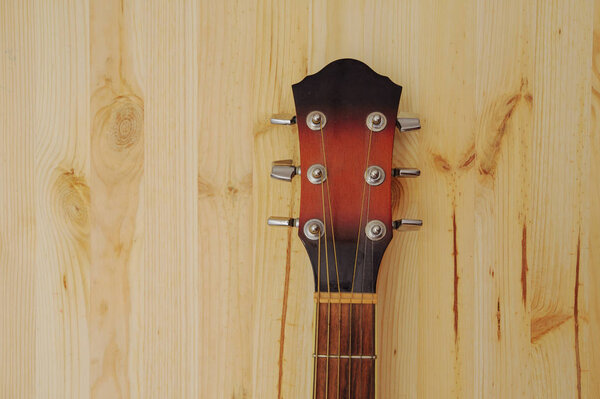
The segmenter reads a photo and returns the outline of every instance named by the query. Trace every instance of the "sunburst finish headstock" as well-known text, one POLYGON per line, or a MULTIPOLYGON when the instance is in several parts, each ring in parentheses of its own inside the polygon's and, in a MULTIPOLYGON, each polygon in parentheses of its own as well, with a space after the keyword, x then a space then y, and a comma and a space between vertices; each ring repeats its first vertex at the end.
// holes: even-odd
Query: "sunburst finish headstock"
POLYGON ((387 77, 378 74, 362 62, 351 59, 341 59, 331 63, 314 75, 310 75, 292 87, 295 101, 297 116, 279 115, 273 117, 272 124, 298 124, 301 166, 292 165, 292 161, 278 161, 273 164, 272 177, 288 181, 298 175, 301 180, 300 218, 269 218, 269 224, 296 227, 312 263, 316 291, 374 293, 381 259, 392 237, 393 228, 408 229, 421 226, 422 221, 414 219, 392 220, 391 195, 391 179, 398 177, 416 177, 421 173, 416 169, 392 168, 392 153, 395 130, 405 131, 421 128, 417 118, 397 119, 397 112, 402 88, 387 77))

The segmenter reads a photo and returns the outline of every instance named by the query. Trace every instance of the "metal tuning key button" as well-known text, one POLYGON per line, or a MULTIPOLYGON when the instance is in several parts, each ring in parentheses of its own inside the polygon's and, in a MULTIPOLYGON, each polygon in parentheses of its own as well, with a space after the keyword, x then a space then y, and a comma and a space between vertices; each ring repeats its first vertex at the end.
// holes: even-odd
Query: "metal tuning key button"
POLYGON ((319 111, 313 111, 308 114, 306 119, 306 123, 309 128, 314 131, 321 131, 325 126, 327 122, 326 116, 323 112, 319 111))
POLYGON ((421 128, 421 126, 419 118, 404 118, 398 117, 400 118, 397 118, 396 124, 398 128, 401 132, 405 132, 413 130, 417 130, 421 128))
POLYGON ((270 120, 271 124, 282 125, 291 125, 296 124, 296 116, 291 114, 276 114, 272 116, 270 120))
POLYGON ((270 226, 296 227, 300 226, 299 225, 299 220, 298 218, 276 217, 269 217, 267 223, 270 226))
POLYGON ((367 183, 372 186, 377 186, 383 183, 385 179, 385 172, 381 167, 377 166, 369 166, 365 172, 364 178, 367 183))
POLYGON ((379 112, 373 112, 367 116, 366 124, 369 129, 374 132, 379 132, 385 129, 387 124, 387 120, 384 114, 379 112))
POLYGON ((378 241, 382 239, 386 234, 386 228, 384 223, 378 220, 372 220, 366 224, 365 229, 365 233, 368 239, 372 241, 378 241))
POLYGON ((420 172, 421 173, 419 169, 409 168, 395 168, 393 169, 392 170, 392 176, 395 177, 403 177, 414 178, 420 176, 420 172))
POLYGON ((301 171, 299 166, 293 165, 293 160, 279 160, 272 163, 271 175, 270 176, 275 179, 287 181, 291 181, 295 175, 300 175, 301 171))
POLYGON ((318 219, 310 219, 305 223, 303 231, 306 237, 311 240, 315 241, 320 239, 324 235, 325 231, 325 227, 322 221, 318 219))
POLYGON ((313 184, 320 184, 327 179, 327 172, 324 166, 320 164, 312 164, 308 169, 306 173, 309 181, 313 184))
POLYGON ((401 220, 397 220, 392 223, 393 228, 400 231, 411 231, 418 230, 422 227, 423 223, 422 220, 416 219, 399 219, 401 220))

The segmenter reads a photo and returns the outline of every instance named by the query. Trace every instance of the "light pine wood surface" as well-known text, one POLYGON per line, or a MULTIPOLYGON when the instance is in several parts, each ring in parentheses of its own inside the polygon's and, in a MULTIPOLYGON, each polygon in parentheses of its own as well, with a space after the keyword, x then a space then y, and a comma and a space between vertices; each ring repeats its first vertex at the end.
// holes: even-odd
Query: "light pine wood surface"
POLYGON ((599 398, 600 389, 600 1, 368 0, 245 0, 198 1, 118 0, 3 0, 0 6, 0 398, 118 398, 299 399, 312 397, 313 285, 308 259, 294 229, 267 228, 267 216, 298 216, 300 182, 286 183, 268 178, 272 160, 292 158, 300 162, 296 128, 269 125, 271 113, 295 111, 290 86, 337 58, 358 58, 404 87, 400 110, 421 115, 421 131, 395 135, 394 165, 421 168, 421 178, 396 181, 393 186, 393 216, 423 218, 422 231, 396 234, 384 258, 378 284, 378 398, 599 398))

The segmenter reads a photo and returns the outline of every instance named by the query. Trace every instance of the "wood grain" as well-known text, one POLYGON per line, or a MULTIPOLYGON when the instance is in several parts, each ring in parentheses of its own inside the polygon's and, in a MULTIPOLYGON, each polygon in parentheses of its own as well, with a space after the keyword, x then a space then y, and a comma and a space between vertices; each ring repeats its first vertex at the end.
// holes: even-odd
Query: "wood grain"
POLYGON ((196 14, 198 29, 195 38, 198 49, 196 68, 189 62, 184 63, 190 74, 198 74, 197 108, 190 109, 197 117, 197 130, 198 243, 192 242, 198 252, 198 284, 191 286, 198 294, 197 311, 201 319, 198 332, 199 337, 200 369, 198 375, 190 374, 189 379, 200 379, 199 397, 226 399, 251 397, 254 291, 253 268, 252 215, 253 165, 252 136, 255 120, 253 106, 255 102, 253 70, 257 9, 253 2, 229 1, 225 2, 199 2, 196 14), (215 29, 215 21, 220 27, 215 29))
POLYGON ((1 37, 0 42, 2 47, 1 58, 0 104, 2 139, 0 150, 0 202, 2 213, 0 220, 0 338, 0 391, 1 397, 29 398, 35 395, 36 373, 30 371, 36 369, 36 319, 37 311, 35 294, 36 260, 36 233, 37 227, 35 202, 35 139, 33 118, 35 114, 34 102, 36 87, 34 77, 35 71, 33 66, 36 59, 36 42, 31 15, 34 10, 30 3, 21 4, 5 2, 0 4, 1 37))
POLYGON ((112 397, 128 398, 139 389, 131 366, 135 364, 135 337, 140 334, 136 327, 133 306, 141 297, 141 290, 137 289, 134 280, 141 277, 143 253, 143 243, 140 239, 142 222, 140 215, 141 205, 140 184, 143 176, 145 126, 143 93, 140 88, 143 78, 136 73, 136 68, 142 61, 132 49, 144 45, 135 39, 135 32, 141 28, 132 17, 137 14, 133 3, 122 7, 119 1, 105 2, 91 2, 90 11, 90 86, 92 91, 90 102, 91 133, 90 154, 92 168, 91 189, 91 209, 93 221, 91 230, 92 250, 90 314, 90 389, 92 398, 112 397))
POLYGON ((422 131, 395 135, 393 166, 420 167, 422 177, 392 182, 392 216, 424 218, 425 226, 419 233, 395 233, 381 264, 377 303, 378 388, 379 398, 526 397, 594 398, 600 396, 600 347, 596 338, 600 323, 600 103, 600 1, 584 0, 518 2, 390 0, 244 1, 27 1, 0 3, 0 398, 308 398, 312 392, 313 284, 309 260, 294 230, 267 228, 267 216, 298 216, 300 185, 271 180, 268 176, 271 160, 299 157, 297 128, 268 125, 270 113, 294 111, 291 86, 336 58, 355 57, 403 86, 400 110, 421 115, 422 131))
POLYGON ((0 375, 1 397, 31 397, 44 395, 48 397, 84 398, 89 396, 89 344, 87 319, 89 299, 90 244, 89 141, 88 130, 89 68, 87 27, 89 18, 87 2, 67 2, 64 8, 53 2, 10 2, 2 4, 2 80, 0 84, 2 116, 2 205, 3 211, 0 245, 3 288, 0 356, 3 360, 0 375))
POLYGON ((474 324, 481 326, 474 335, 475 370, 480 370, 481 378, 475 380, 474 391, 480 397, 533 397, 530 387, 531 375, 531 343, 534 339, 530 308, 533 285, 528 278, 537 265, 532 258, 532 225, 535 218, 530 215, 528 202, 532 156, 531 150, 533 109, 537 99, 532 94, 533 79, 532 60, 535 38, 532 23, 536 13, 531 4, 516 3, 497 6, 490 4, 479 9, 476 71, 489 71, 477 77, 476 102, 477 115, 473 170, 469 177, 474 182, 475 220, 476 239, 474 248, 475 266, 472 270, 474 324), (505 356, 514 351, 522 356, 505 356), (501 34, 504 40, 495 40, 501 34), (498 195, 499 190, 507 195, 498 195))
POLYGON ((42 396, 68 398, 85 398, 90 396, 89 384, 90 354, 88 318, 90 294, 90 257, 91 235, 89 135, 79 134, 90 130, 89 105, 89 36, 87 32, 89 13, 87 2, 70 1, 62 6, 54 2, 35 5, 33 23, 39 47, 36 64, 49 66, 36 69, 35 79, 37 88, 34 102, 36 111, 34 119, 35 155, 36 260, 36 394, 42 396))
POLYGON ((582 211, 582 217, 584 221, 582 228, 583 256, 580 260, 580 265, 583 265, 580 279, 581 301, 589 318, 587 323, 583 323, 584 327, 580 342, 584 342, 587 347, 587 364, 583 364, 582 373, 586 386, 588 398, 600 396, 600 365, 600 342, 593 338, 596 331, 600 330, 600 274, 600 223, 600 180, 594 177, 600 174, 600 159, 597 155, 600 151, 600 5, 600 1, 595 1, 593 16, 593 41, 591 65, 591 94, 589 134, 585 136, 582 145, 587 149, 582 178, 582 195, 585 201, 582 211))

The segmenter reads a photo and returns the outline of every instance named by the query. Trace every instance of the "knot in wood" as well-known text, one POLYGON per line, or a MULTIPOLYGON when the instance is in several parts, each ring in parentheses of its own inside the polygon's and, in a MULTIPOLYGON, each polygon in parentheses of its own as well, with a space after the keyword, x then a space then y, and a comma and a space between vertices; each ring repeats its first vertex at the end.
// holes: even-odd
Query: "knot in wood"
POLYGON ((89 192, 89 188, 85 181, 84 177, 76 175, 73 169, 70 171, 61 171, 56 180, 52 191, 55 213, 59 220, 64 223, 74 236, 78 237, 87 234, 89 229, 89 205, 90 201, 89 192))
POLYGON ((138 104, 125 99, 121 99, 112 104, 114 107, 111 114, 110 127, 109 131, 111 135, 112 146, 119 151, 130 148, 138 142, 142 134, 143 118, 143 108, 138 104))

